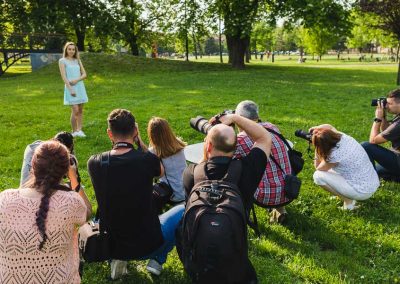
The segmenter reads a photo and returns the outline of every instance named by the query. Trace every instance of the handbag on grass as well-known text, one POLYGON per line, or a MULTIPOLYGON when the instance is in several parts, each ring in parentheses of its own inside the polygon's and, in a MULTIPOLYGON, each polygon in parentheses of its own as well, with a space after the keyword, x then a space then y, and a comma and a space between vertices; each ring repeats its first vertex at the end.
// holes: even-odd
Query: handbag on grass
POLYGON ((167 183, 160 181, 156 183, 153 184, 153 191, 152 193, 155 209, 159 214, 162 213, 162 209, 164 208, 166 204, 170 202, 170 199, 173 193, 173 190, 168 179, 166 171, 161 159, 160 160, 160 161, 164 168, 164 172, 167 182, 167 183))
MULTIPOLYGON (((108 224, 105 212, 101 212, 98 207, 96 214, 95 221, 88 222, 79 228, 78 233, 78 241, 81 257, 87 262, 99 262, 111 259, 110 240, 110 235, 108 231, 108 224)), ((102 187, 99 192, 101 194, 98 199, 99 204, 104 211, 106 210, 106 198, 107 200, 105 185, 108 170, 110 155, 110 151, 101 155, 101 175, 103 179, 101 183, 102 187)))

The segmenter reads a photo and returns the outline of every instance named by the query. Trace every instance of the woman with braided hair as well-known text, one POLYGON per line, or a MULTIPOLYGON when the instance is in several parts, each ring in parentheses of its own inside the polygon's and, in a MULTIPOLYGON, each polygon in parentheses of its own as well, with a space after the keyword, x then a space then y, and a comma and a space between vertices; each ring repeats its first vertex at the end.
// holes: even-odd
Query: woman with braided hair
POLYGON ((34 153, 30 179, 21 188, 6 190, 0 193, 0 283, 80 283, 80 277, 78 272, 79 260, 77 241, 76 226, 84 224, 91 214, 91 206, 84 192, 80 188, 77 177, 75 166, 70 164, 70 156, 66 147, 57 141, 47 141, 38 146, 34 153), (62 179, 67 174, 74 190, 62 184, 62 179))

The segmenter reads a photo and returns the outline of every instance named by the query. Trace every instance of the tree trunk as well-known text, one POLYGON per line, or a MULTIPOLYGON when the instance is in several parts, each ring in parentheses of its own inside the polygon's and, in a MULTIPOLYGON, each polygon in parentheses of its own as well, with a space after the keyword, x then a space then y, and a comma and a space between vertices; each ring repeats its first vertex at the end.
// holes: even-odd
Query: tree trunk
POLYGON ((232 41, 231 37, 227 36, 226 37, 227 42, 228 54, 228 63, 231 64, 232 64, 232 59, 233 55, 232 52, 232 41))
MULTIPOLYGON (((220 59, 220 63, 223 63, 223 59, 222 50, 223 52, 222 43, 222 39, 221 24, 221 20, 219 17, 219 51, 220 59)), ((230 56, 229 57, 230 59, 230 56)))
POLYGON ((192 37, 194 45, 195 58, 196 60, 198 59, 197 56, 198 55, 197 44, 196 39, 194 34, 192 34, 192 37))
POLYGON ((137 41, 137 36, 135 35, 130 35, 129 41, 129 45, 131 48, 131 54, 135 56, 139 56, 139 47, 137 41))
POLYGON ((397 80, 397 85, 400 85, 400 60, 398 64, 397 80))
POLYGON ((274 51, 272 51, 271 56, 271 62, 274 63, 275 61, 275 56, 274 51))
POLYGON ((250 45, 250 37, 246 42, 245 55, 245 59, 246 63, 250 63, 251 58, 250 45))
POLYGON ((244 69, 245 65, 244 60, 246 49, 248 40, 248 36, 247 38, 240 38, 240 36, 228 36, 227 34, 227 40, 229 51, 230 62, 233 68, 242 69, 244 69))
POLYGON ((304 49, 301 45, 300 48, 300 62, 303 63, 304 49))
POLYGON ((400 44, 400 40, 397 47, 396 62, 399 62, 399 58, 400 44))
POLYGON ((185 60, 188 61, 189 61, 189 44, 188 33, 186 30, 185 43, 185 60))
POLYGON ((79 51, 84 51, 85 49, 84 43, 85 39, 85 32, 80 31, 79 29, 75 29, 75 31, 77 38, 77 46, 79 51))

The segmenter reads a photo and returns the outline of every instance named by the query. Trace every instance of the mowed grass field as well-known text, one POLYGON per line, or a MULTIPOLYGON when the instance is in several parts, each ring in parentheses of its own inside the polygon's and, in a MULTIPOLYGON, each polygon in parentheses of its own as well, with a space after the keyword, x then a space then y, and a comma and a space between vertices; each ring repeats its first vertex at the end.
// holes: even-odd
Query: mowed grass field
MULTIPOLYGON (((199 115, 209 117, 225 109, 234 109, 240 100, 251 99, 259 104, 261 118, 277 125, 288 139, 295 142, 295 147, 305 153, 306 165, 300 176, 303 184, 300 197, 288 206, 289 218, 284 226, 269 224, 266 210, 258 207, 257 212, 262 234, 259 239, 250 230, 249 239, 250 256, 262 283, 400 283, 400 185, 392 183, 382 183, 376 194, 370 199, 361 203, 361 208, 355 212, 345 212, 338 210, 339 202, 329 199, 329 195, 313 184, 312 177, 313 169, 312 160, 306 156, 307 142, 294 136, 295 129, 305 129, 323 123, 329 123, 360 141, 367 140, 375 109, 369 106, 371 99, 383 96, 395 86, 396 64, 387 64, 325 61, 297 64, 295 60, 284 60, 271 63, 256 61, 241 71, 232 70, 229 66, 206 62, 194 63, 136 58, 126 55, 116 55, 86 54, 82 60, 89 76, 85 82, 90 101, 84 108, 84 130, 88 138, 76 138, 76 152, 80 165, 80 170, 86 190, 95 208, 96 204, 93 191, 86 169, 86 162, 91 155, 109 149, 111 145, 106 134, 106 117, 113 108, 125 108, 131 110, 136 117, 143 137, 147 141, 146 129, 148 120, 153 116, 160 116, 168 119, 176 133, 189 143, 201 142, 204 136, 189 127, 189 118, 199 115)), ((18 187, 20 170, 25 146, 35 140, 51 138, 57 131, 70 130, 69 121, 70 109, 63 105, 63 85, 56 63, 33 73, 21 75, 9 74, 0 79, 0 190, 18 187)), ((146 261, 130 261, 129 266, 129 275, 113 283, 190 283, 174 250, 168 259, 161 277, 151 277, 145 270, 146 261)), ((109 283, 109 267, 106 263, 85 265, 83 283, 109 283)), ((127 214, 127 226, 130 218, 127 214)))

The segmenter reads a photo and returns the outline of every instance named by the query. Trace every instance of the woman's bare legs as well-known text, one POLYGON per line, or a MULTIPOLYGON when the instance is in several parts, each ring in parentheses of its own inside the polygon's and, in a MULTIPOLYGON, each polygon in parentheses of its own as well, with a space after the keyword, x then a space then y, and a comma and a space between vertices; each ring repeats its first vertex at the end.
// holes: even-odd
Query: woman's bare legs
POLYGON ((78 114, 76 119, 77 127, 77 131, 81 131, 82 129, 83 112, 83 104, 79 104, 78 107, 78 114))
POLYGON ((82 130, 83 109, 83 104, 80 104, 76 105, 72 105, 71 108, 71 124, 72 130, 73 132, 77 132, 82 130))
POLYGON ((77 119, 76 119, 78 111, 79 111, 78 105, 72 105, 71 108, 71 119, 70 117, 72 132, 73 133, 78 131, 77 128, 77 119))

